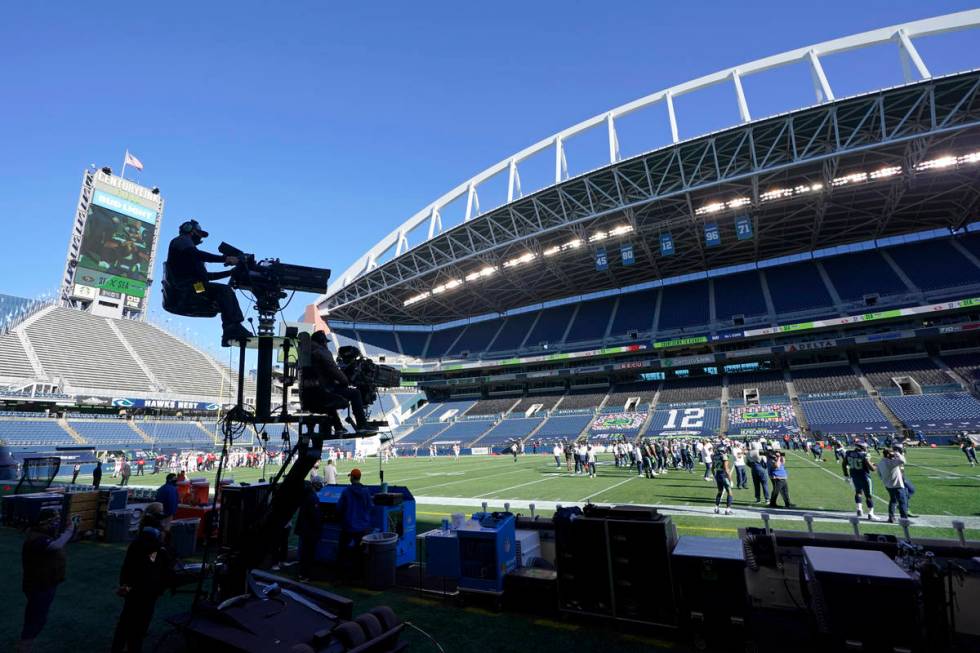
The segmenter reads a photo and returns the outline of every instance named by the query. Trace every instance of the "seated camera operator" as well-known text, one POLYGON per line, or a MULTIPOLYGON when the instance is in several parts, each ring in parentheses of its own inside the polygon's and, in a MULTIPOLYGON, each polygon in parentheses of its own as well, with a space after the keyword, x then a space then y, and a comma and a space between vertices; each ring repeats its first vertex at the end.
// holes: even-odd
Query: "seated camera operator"
POLYGON ((165 269, 168 273, 167 282, 185 293, 192 293, 202 294, 217 304, 221 314, 223 330, 222 335, 222 346, 229 346, 230 341, 250 338, 252 334, 242 325, 244 318, 233 289, 226 285, 213 283, 213 281, 232 276, 232 270, 214 273, 206 271, 205 263, 223 263, 228 266, 238 265, 237 257, 210 253, 199 250, 197 246, 209 235, 196 220, 188 220, 180 225, 178 236, 170 241, 165 269))
POLYGON ((328 342, 326 332, 318 331, 311 335, 311 353, 312 365, 316 374, 317 386, 304 389, 308 396, 308 401, 313 404, 321 403, 316 395, 337 395, 344 398, 349 403, 353 413, 357 432, 364 433, 373 431, 368 424, 360 392, 355 388, 350 387, 350 381, 337 364, 327 345, 328 342))

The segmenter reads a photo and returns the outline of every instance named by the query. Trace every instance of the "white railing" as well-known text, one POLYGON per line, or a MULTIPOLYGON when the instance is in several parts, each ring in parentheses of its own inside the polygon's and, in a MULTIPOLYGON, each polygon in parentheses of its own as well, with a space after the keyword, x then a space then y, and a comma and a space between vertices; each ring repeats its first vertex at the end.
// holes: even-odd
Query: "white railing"
POLYGON ((769 70, 803 62, 810 71, 817 105, 837 99, 821 63, 821 57, 888 43, 895 43, 906 82, 930 78, 931 73, 913 43, 913 39, 949 32, 977 28, 980 24, 980 8, 927 19, 891 26, 796 49, 716 72, 645 96, 592 117, 546 138, 502 160, 457 186, 405 221, 360 257, 331 284, 326 295, 318 299, 317 304, 341 289, 363 274, 379 266, 382 259, 393 252, 396 258, 410 249, 409 236, 427 222, 425 241, 438 236, 448 226, 443 224, 442 209, 466 196, 464 223, 482 213, 479 201, 479 186, 498 175, 507 174, 507 204, 524 195, 520 184, 519 165, 528 158, 550 149, 554 151, 554 183, 558 184, 569 177, 565 146, 569 140, 593 129, 605 128, 608 145, 608 164, 620 161, 620 150, 616 127, 616 120, 636 111, 659 104, 666 105, 672 143, 680 142, 674 98, 722 83, 731 84, 741 123, 753 120, 742 82, 748 76, 769 70))

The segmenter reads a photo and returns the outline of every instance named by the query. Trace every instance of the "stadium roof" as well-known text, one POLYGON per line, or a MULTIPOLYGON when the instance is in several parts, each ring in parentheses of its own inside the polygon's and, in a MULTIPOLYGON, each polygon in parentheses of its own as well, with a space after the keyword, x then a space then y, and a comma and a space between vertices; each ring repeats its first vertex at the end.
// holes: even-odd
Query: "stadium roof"
POLYGON ((980 207, 980 70, 933 78, 912 44, 911 37, 976 26, 980 21, 980 9, 862 34, 779 55, 707 76, 620 107, 560 133, 489 169, 462 186, 467 200, 467 219, 440 234, 439 208, 453 199, 451 193, 404 224, 341 276, 318 305, 335 320, 429 325, 548 301, 923 229, 962 227, 980 207), (835 99, 817 56, 884 42, 895 41, 907 65, 907 84, 846 99, 835 99), (819 105, 761 120, 751 120, 740 79, 749 73, 804 59, 811 66, 819 105), (671 97, 724 80, 734 84, 743 122, 734 127, 679 143, 671 97), (619 160, 614 118, 656 101, 667 103, 675 143, 632 158, 619 160), (598 125, 608 129, 611 164, 567 180, 563 141, 598 125), (542 146, 555 149, 556 185, 520 198, 517 164, 542 146), (508 172, 508 204, 478 215, 478 184, 501 171, 508 172), (407 233, 428 222, 428 238, 409 249, 407 233), (633 265, 624 263, 622 245, 632 245, 633 265), (717 231, 720 242, 708 244, 705 231, 717 231), (394 257, 379 265, 385 252, 394 257))

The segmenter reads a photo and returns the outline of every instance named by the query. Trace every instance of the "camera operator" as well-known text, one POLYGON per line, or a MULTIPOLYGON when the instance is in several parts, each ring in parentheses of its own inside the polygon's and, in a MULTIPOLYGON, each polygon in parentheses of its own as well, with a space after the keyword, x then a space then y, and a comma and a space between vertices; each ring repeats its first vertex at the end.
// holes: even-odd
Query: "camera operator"
POLYGON ((205 268, 205 263, 223 263, 228 266, 238 265, 237 257, 210 253, 199 250, 197 246, 209 235, 196 220, 188 220, 180 225, 179 235, 170 242, 165 270, 168 274, 167 283, 187 294, 194 293, 203 295, 217 304, 221 314, 222 324, 222 346, 229 346, 230 341, 249 338, 252 334, 242 325, 244 318, 233 289, 226 285, 213 283, 213 281, 232 276, 232 271, 212 273, 205 268))
POLYGON ((368 425, 361 394, 357 389, 350 387, 350 381, 337 364, 327 345, 327 334, 321 330, 311 334, 311 350, 312 366, 316 373, 317 385, 304 390, 308 395, 307 402, 318 403, 328 395, 333 394, 344 398, 349 404, 354 416, 355 426, 358 433, 366 433, 372 430, 368 425))

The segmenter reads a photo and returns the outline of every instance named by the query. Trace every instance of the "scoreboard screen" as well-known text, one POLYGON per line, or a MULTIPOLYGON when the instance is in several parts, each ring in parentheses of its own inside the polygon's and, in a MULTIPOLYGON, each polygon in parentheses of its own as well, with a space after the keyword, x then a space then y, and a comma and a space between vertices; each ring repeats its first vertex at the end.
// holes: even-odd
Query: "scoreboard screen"
POLYGON ((144 205, 103 190, 95 190, 88 212, 81 243, 79 260, 75 278, 79 284, 134 297, 144 297, 157 223, 157 211, 144 205))

